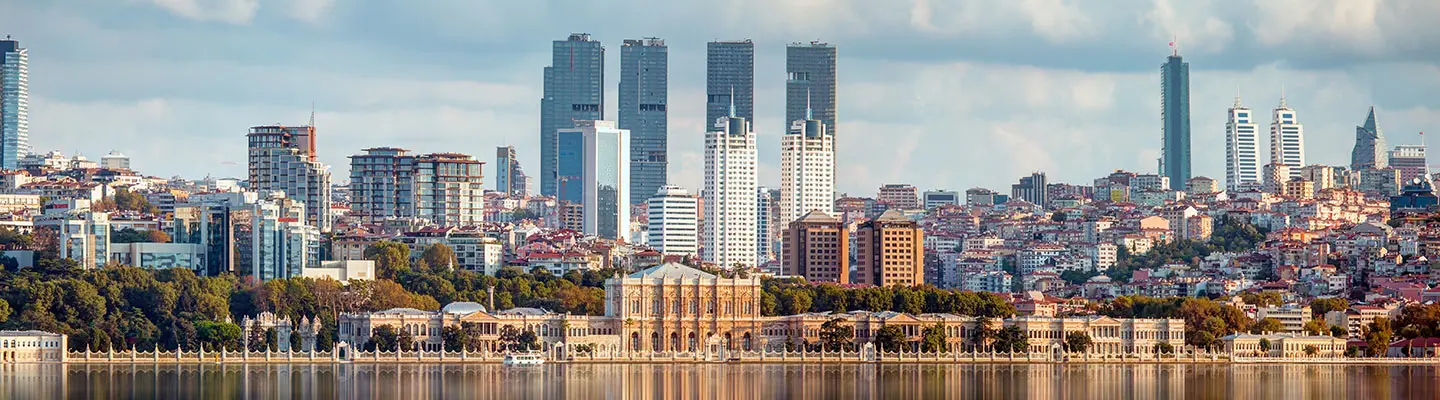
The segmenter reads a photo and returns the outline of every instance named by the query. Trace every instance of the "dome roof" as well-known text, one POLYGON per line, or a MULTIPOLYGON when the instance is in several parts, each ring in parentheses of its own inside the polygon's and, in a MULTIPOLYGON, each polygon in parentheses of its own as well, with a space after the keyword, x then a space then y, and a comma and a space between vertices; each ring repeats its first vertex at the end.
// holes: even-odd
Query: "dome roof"
POLYGON ((442 312, 446 314, 456 314, 460 315, 471 314, 477 312, 486 312, 485 307, 478 303, 472 302, 453 302, 442 307, 442 312))

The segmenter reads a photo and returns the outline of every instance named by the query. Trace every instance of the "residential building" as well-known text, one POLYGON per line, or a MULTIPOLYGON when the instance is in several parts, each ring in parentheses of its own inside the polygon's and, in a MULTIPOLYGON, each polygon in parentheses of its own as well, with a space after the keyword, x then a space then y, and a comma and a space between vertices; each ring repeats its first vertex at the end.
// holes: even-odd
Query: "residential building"
POLYGON ((1316 192, 1314 182, 1307 180, 1298 178, 1285 182, 1281 194, 1286 197, 1301 199, 1311 199, 1316 192))
POLYGON ((620 79, 618 91, 618 128, 630 131, 629 200, 636 204, 642 204, 653 194, 668 182, 668 48, 662 39, 650 37, 636 40, 628 39, 623 41, 620 58, 620 79))
MULTIPOLYGON (((411 258, 420 258, 425 250, 434 245, 441 244, 448 246, 455 255, 455 264, 448 267, 457 270, 464 270, 494 276, 504 265, 504 246, 499 239, 490 236, 484 231, 475 227, 428 227, 404 233, 396 239, 409 247, 411 258)), ((440 267, 432 265, 431 268, 440 267)))
POLYGON ((174 220, 169 232, 173 243, 199 244, 204 250, 204 262, 195 272, 203 276, 214 276, 224 273, 253 277, 261 281, 272 279, 301 276, 304 268, 320 263, 321 234, 318 229, 304 222, 305 208, 302 202, 284 197, 283 192, 223 192, 191 195, 187 202, 175 205, 174 220))
POLYGON ((7 35, 0 43, 0 169, 9 170, 19 169, 19 161, 30 153, 28 138, 28 49, 20 47, 20 43, 7 35))
POLYGON ((786 275, 803 277, 809 282, 828 282, 844 284, 850 283, 850 244, 849 231, 843 222, 825 212, 816 209, 789 223, 785 239, 782 271, 786 275))
POLYGON ((814 41, 807 43, 791 43, 786 48, 786 122, 812 119, 823 121, 830 136, 838 133, 836 123, 837 85, 836 74, 837 50, 834 45, 818 41, 814 41))
POLYGON ((484 221, 483 163, 467 155, 455 153, 434 153, 415 157, 410 192, 414 194, 414 216, 442 226, 459 226, 479 224, 484 221))
POLYGON ((1258 124, 1254 122, 1250 109, 1242 106, 1240 99, 1237 95, 1234 105, 1227 111, 1226 136, 1226 190, 1234 192, 1257 188, 1261 184, 1259 167, 1258 144, 1258 124))
POLYGON ((835 160, 834 137, 827 132, 825 124, 821 120, 807 119, 794 121, 788 133, 782 137, 781 143, 780 216, 776 223, 783 227, 812 211, 822 211, 828 214, 834 212, 835 174, 835 160))
POLYGON ((283 191, 286 197, 303 202, 305 211, 304 219, 308 225, 318 228, 322 233, 331 230, 331 178, 329 167, 317 161, 316 144, 316 129, 312 126, 291 126, 270 125, 252 127, 247 135, 249 152, 249 189, 257 191, 283 191))
POLYGON ((1372 105, 1363 124, 1356 127, 1355 144, 1352 151, 1350 168, 1353 172, 1368 169, 1382 169, 1388 166, 1385 152, 1387 148, 1383 134, 1377 125, 1374 107, 1372 105))
POLYGON ((1289 176, 1291 175, 1289 166, 1284 164, 1271 163, 1265 165, 1263 171, 1263 179, 1262 190, 1267 193, 1276 194, 1282 194, 1289 176))
POLYGON ((1169 178, 1172 190, 1183 190, 1185 184, 1191 176, 1191 138, 1189 82, 1188 65, 1178 53, 1176 46, 1161 69, 1162 87, 1162 120, 1163 132, 1161 166, 1161 173, 1169 178))
POLYGON ((1428 178, 1428 163, 1426 157, 1426 145, 1397 145, 1393 150, 1388 153, 1388 163, 1389 167, 1399 171, 1400 179, 1402 183, 1408 183, 1417 178, 1428 178))
POLYGON ((415 197, 411 183, 414 171, 414 156, 404 149, 388 147, 363 148, 364 153, 350 156, 350 205, 351 215, 367 222, 374 222, 389 218, 407 218, 415 216, 415 197))
POLYGON ((1020 199, 1042 207, 1048 206, 1047 178, 1044 172, 1036 172, 1028 176, 1020 178, 1020 182, 1011 186, 1011 198, 1020 199))
POLYGON ((499 146, 496 152, 496 182, 495 191, 506 193, 512 196, 524 197, 527 193, 528 180, 523 171, 514 146, 499 146))
POLYGON ((91 210, 91 201, 83 199, 55 199, 45 203, 43 214, 34 218, 37 234, 54 238, 59 257, 77 261, 81 267, 87 269, 104 267, 109 260, 110 232, 109 213, 91 210))
POLYGON ((1300 178, 1306 180, 1313 182, 1316 193, 1324 190, 1338 187, 1335 177, 1335 169, 1329 166, 1316 164, 1301 168, 1300 178))
POLYGON ((1214 179, 1202 176, 1192 178, 1187 182, 1186 193, 1189 196, 1193 196, 1214 193, 1218 192, 1219 190, 1214 179))
POLYGON ((930 210, 937 208, 944 205, 960 205, 960 194, 955 191, 942 190, 927 191, 922 194, 922 203, 925 209, 930 210))
POLYGON ((757 168, 755 136, 746 119, 732 116, 719 119, 706 136, 704 205, 705 241, 704 251, 705 261, 727 268, 737 265, 755 266, 757 243, 757 168))
POLYGON ((882 286, 911 286, 925 283, 924 276, 924 264, 923 233, 916 222, 909 219, 897 210, 890 210, 875 219, 862 223, 856 233, 856 275, 850 280, 855 283, 882 286))
POLYGON ((877 202, 887 204, 889 209, 906 210, 920 209, 919 197, 919 192, 917 188, 911 185, 905 184, 885 184, 879 188, 877 196, 877 202))
POLYGON ((738 41, 716 41, 707 43, 706 123, 711 122, 733 115, 748 121, 754 121, 754 43, 749 39, 738 41))
POLYGON ((108 252, 106 256, 109 262, 146 269, 163 269, 180 268, 194 271, 203 270, 205 259, 205 248, 199 244, 189 243, 111 243, 108 247, 108 252))
POLYGON ((581 203, 581 191, 571 191, 568 197, 561 195, 562 178, 561 169, 566 160, 559 153, 559 130, 573 128, 575 121, 604 120, 604 47, 599 41, 593 40, 587 33, 573 33, 565 40, 557 40, 552 43, 552 65, 544 68, 543 95, 541 102, 540 143, 541 155, 541 194, 547 196, 557 196, 558 200, 576 203, 581 203))
POLYGON ((312 267, 304 268, 301 277, 319 280, 326 279, 334 280, 342 284, 347 284, 353 281, 375 279, 375 262, 371 260, 343 260, 339 261, 323 261, 312 267))
POLYGON ((1257 321, 1269 318, 1277 320, 1282 325, 1283 330, 1279 332, 1265 332, 1268 333, 1299 333, 1304 331, 1304 324, 1311 319, 1311 311, 1308 307, 1288 306, 1284 307, 1278 306, 1271 306, 1269 307, 1263 307, 1257 310, 1256 319, 1257 321))
POLYGON ((997 194, 989 189, 979 188, 974 188, 966 190, 966 206, 992 206, 998 203, 995 198, 997 194))
POLYGON ((1305 160, 1303 126, 1299 123, 1296 113, 1288 107, 1283 96, 1278 107, 1273 110, 1270 137, 1270 163, 1286 166, 1288 174, 1283 180, 1298 178, 1300 174, 1300 168, 1305 166, 1305 160))
POLYGON ((1377 195, 1385 197, 1393 196, 1399 193, 1402 183, 1399 170, 1387 167, 1382 169, 1369 168, 1358 170, 1359 182, 1355 189, 1364 193, 1377 195))
POLYGON ((648 245, 667 255, 697 255, 699 248, 699 200, 681 187, 667 185, 660 188, 647 202, 648 245))
POLYGON ((630 131, 616 128, 615 121, 576 121, 574 128, 559 130, 560 154, 563 164, 574 164, 574 171, 562 167, 561 174, 580 176, 580 180, 562 183, 562 198, 569 197, 569 192, 580 192, 583 217, 583 230, 586 234, 614 240, 627 240, 630 230, 630 178, 630 131))
POLYGON ((779 235, 777 230, 782 230, 785 225, 778 222, 779 216, 778 191, 761 186, 756 189, 756 216, 755 249, 756 255, 755 266, 762 266, 775 259, 774 243, 779 235))
POLYGON ((112 150, 101 158, 100 166, 105 169, 118 170, 130 170, 130 158, 119 152, 112 150))
MULTIPOLYGON (((22 331, 5 330, 0 332, 0 364, 13 368, 15 364, 39 363, 65 363, 69 352, 67 335, 34 330, 22 331)), ((10 377, 16 378, 15 374, 10 377)))

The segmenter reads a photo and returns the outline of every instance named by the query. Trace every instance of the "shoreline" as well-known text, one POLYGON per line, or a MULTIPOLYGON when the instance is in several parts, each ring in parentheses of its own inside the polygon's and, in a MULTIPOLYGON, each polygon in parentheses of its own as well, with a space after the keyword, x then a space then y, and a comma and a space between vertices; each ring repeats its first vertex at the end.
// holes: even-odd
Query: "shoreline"
MULTIPOLYGON (((802 365, 1053 365, 1057 366, 1068 365, 1434 365, 1440 368, 1440 359, 1180 359, 1072 360, 1066 361, 1011 359, 978 360, 896 359, 869 360, 841 359, 795 359, 739 360, 651 359, 616 360, 547 360, 544 364, 569 365, 802 365)), ((62 362, 30 362, 0 363, 0 368, 19 366, 183 366, 208 365, 224 366, 337 365, 435 365, 439 366, 492 365, 504 365, 501 359, 438 360, 424 359, 380 359, 334 360, 330 359, 252 360, 137 359, 93 360, 69 360, 62 362)))

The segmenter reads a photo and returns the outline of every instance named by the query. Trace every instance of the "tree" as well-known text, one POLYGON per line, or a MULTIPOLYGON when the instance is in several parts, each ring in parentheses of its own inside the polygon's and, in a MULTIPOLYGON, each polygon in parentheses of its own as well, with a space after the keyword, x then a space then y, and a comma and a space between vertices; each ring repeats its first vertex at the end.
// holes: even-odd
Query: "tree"
POLYGON ((1161 342, 1157 343, 1154 349, 1155 352, 1161 354, 1173 354, 1175 350, 1173 345, 1167 342, 1161 342))
POLYGON ((819 334, 822 345, 829 351, 840 351, 852 347, 855 334, 853 326, 847 323, 848 321, 842 318, 835 318, 825 322, 821 325, 819 334))
POLYGON ((1059 222, 1064 223, 1068 218, 1068 214, 1062 211, 1056 211, 1050 216, 1051 221, 1055 222, 1059 222))
POLYGON ((1305 355, 1312 357, 1318 353, 1318 348, 1313 345, 1306 345, 1303 349, 1305 355))
POLYGON ((1388 348, 1392 335, 1391 325, 1388 318, 1378 317, 1366 326, 1363 337, 1367 345, 1367 354, 1373 357, 1383 356, 1388 348))
POLYGON ((456 260, 456 256, 452 248, 445 244, 441 243, 436 243, 426 247, 420 258, 431 267, 430 271, 438 273, 451 270, 457 264, 456 260))
POLYGON ((779 312, 785 315, 794 315, 809 312, 812 304, 812 298, 808 291, 793 288, 787 289, 780 294, 777 298, 779 302, 779 312))
POLYGON ((1272 318, 1263 318, 1252 326, 1251 332, 1258 334, 1263 333, 1282 332, 1285 330, 1283 324, 1278 319, 1272 318))
POLYGON ((0 299, 0 325, 6 322, 13 311, 9 303, 5 299, 0 299))
POLYGON ((1083 331, 1072 331, 1065 334, 1065 342, 1070 352, 1077 352, 1082 353, 1086 352, 1093 343, 1092 339, 1088 333, 1083 331))
POLYGON ((170 236, 162 230, 156 229, 146 231, 147 241, 151 243, 169 243, 171 240, 170 236))
POLYGON ((937 323, 935 325, 927 327, 923 330, 921 347, 922 351, 929 352, 942 352, 948 350, 948 335, 943 324, 937 323))
POLYGON ((229 322, 201 321, 195 324, 198 338, 203 346, 208 350, 213 351, 218 351, 223 348, 231 350, 239 350, 240 345, 239 341, 242 335, 242 330, 238 325, 229 322))
POLYGON ((1332 298, 1320 298, 1312 300, 1309 305, 1312 312, 1312 317, 1317 318, 1323 318, 1328 312, 1335 311, 1345 311, 1349 306, 1348 301, 1343 298, 1336 297, 1332 298))
POLYGON ((364 348, 367 351, 395 351, 398 343, 399 334, 394 326, 388 325, 384 325, 373 328, 369 340, 365 343, 364 348))
POLYGON ((1259 348, 1264 354, 1268 355, 1271 349, 1271 342, 1266 338, 1261 338, 1258 343, 1259 348))
POLYGON ((519 329, 512 325, 505 325, 500 329, 500 333, 498 341, 508 350, 513 350, 520 342, 520 333, 519 329))
POLYGON ((395 279, 401 271, 409 271, 409 248, 403 244, 387 240, 378 242, 368 247, 364 254, 366 258, 376 262, 376 276, 383 279, 395 279))
POLYGON ((396 343, 397 349, 402 351, 415 350, 416 343, 413 335, 407 330, 402 330, 396 338, 396 343))
POLYGON ((1001 351, 1020 353, 1025 353, 1029 351, 1029 344, 1028 337, 1025 332, 1014 326, 1002 328, 997 334, 995 348, 1001 351))
POLYGON ((904 345, 906 341, 906 337, 899 327, 887 325, 878 330, 876 336, 875 344, 884 351, 894 352, 900 350, 904 345))
POLYGON ((971 340, 975 345, 983 347, 990 345, 992 340, 996 339, 997 331, 991 325, 991 319, 987 317, 976 317, 976 327, 972 334, 971 340))
POLYGON ((1338 338, 1346 338, 1349 334, 1348 330, 1344 327, 1336 325, 1338 326, 1332 326, 1328 329, 1330 329, 1330 336, 1338 338))
POLYGON ((1315 336, 1325 335, 1330 332, 1328 325, 1323 319, 1316 318, 1306 322, 1303 326, 1303 329, 1307 334, 1315 336))
POLYGON ((523 332, 518 336, 517 340, 522 350, 528 351, 530 350, 539 348, 538 341, 538 336, 532 331, 528 330, 523 332))

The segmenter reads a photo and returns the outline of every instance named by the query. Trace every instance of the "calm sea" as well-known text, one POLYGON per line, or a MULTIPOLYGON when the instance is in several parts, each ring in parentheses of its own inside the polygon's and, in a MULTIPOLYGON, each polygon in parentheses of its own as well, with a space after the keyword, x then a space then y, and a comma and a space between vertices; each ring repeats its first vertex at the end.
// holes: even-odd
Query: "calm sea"
POLYGON ((615 364, 552 364, 536 367, 508 367, 497 365, 190 365, 171 366, 0 365, 0 399, 103 398, 226 398, 255 399, 318 398, 399 399, 422 398, 485 399, 745 399, 913 398, 1142 399, 1188 398, 1213 399, 1312 399, 1330 398, 1369 399, 1440 399, 1440 366, 1294 365, 1072 365, 1026 364, 901 365, 615 364))

